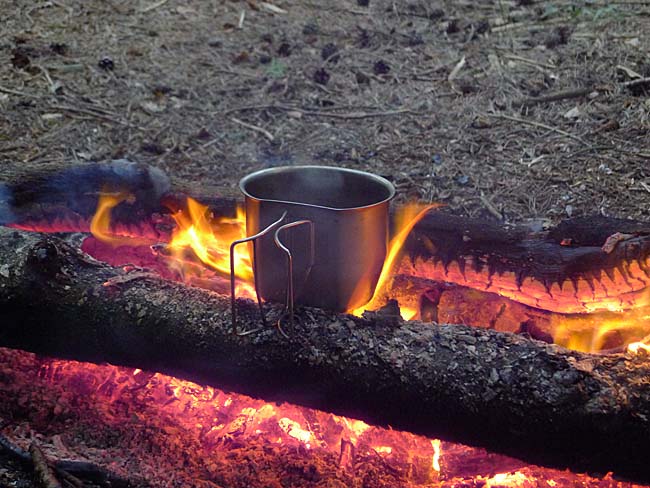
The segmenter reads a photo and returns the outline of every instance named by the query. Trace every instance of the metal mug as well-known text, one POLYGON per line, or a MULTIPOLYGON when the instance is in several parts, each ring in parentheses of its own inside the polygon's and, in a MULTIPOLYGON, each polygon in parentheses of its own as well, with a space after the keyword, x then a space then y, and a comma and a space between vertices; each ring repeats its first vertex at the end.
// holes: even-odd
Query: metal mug
POLYGON ((296 303, 337 311, 353 309, 365 304, 372 296, 386 256, 387 249, 389 204, 395 193, 393 185, 385 178, 358 170, 321 166, 288 166, 261 170, 243 178, 239 185, 245 199, 247 238, 233 243, 232 248, 242 242, 251 242, 255 287, 259 297, 272 301, 285 301, 291 310, 296 303))

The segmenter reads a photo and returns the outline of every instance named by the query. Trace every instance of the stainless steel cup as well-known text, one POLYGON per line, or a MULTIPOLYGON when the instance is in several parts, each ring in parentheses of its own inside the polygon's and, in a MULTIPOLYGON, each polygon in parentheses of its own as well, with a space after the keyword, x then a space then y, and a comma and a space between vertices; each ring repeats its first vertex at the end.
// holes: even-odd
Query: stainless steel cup
POLYGON ((253 236, 275 226, 274 232, 267 232, 257 239, 254 267, 258 292, 265 300, 286 301, 292 293, 291 302, 338 311, 353 309, 365 304, 371 297, 380 274, 387 252, 389 202, 395 194, 394 186, 383 177, 356 170, 319 166, 290 166, 262 170, 242 178, 239 186, 245 196, 247 236, 253 236))

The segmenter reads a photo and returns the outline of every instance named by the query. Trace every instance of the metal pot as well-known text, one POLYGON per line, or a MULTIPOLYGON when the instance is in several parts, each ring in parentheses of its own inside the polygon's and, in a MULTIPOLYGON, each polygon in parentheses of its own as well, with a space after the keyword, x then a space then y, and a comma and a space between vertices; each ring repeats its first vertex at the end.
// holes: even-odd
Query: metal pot
POLYGON ((355 170, 320 166, 292 166, 273 168, 259 171, 242 178, 239 186, 245 197, 247 240, 253 242, 254 272, 257 292, 266 300, 292 302, 338 311, 343 311, 361 306, 371 298, 385 260, 387 247, 389 203, 395 193, 393 185, 383 177, 355 170))

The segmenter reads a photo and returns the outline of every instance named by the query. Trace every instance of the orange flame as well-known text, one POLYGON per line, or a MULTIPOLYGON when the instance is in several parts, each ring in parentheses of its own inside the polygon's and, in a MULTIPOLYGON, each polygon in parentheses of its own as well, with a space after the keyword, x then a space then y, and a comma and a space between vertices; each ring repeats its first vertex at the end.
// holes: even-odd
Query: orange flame
MULTIPOLYGON (((232 218, 222 217, 215 222, 209 208, 191 198, 187 198, 187 209, 178 211, 172 215, 177 225, 168 247, 181 261, 184 252, 189 249, 205 264, 224 275, 228 276, 230 272, 230 246, 233 241, 246 237, 244 210, 238 207, 236 217, 232 218)), ((237 277, 246 280, 252 280, 253 274, 251 261, 247 247, 242 245, 235 248, 235 272, 237 277)))
MULTIPOLYGON (((187 281, 196 273, 196 261, 191 258, 192 253, 201 262, 226 279, 230 274, 230 246, 233 241, 246 237, 244 209, 238 208, 235 218, 225 217, 215 219, 208 208, 189 197, 185 208, 176 211, 172 216, 177 225, 167 246, 167 250, 171 252, 171 259, 167 261, 168 266, 176 271, 187 281)), ((99 240, 113 246, 128 245, 132 246, 147 245, 152 242, 142 239, 115 235, 111 228, 111 210, 122 202, 132 200, 133 196, 125 192, 110 193, 105 192, 100 195, 97 208, 90 225, 91 234, 99 240)), ((237 284, 237 296, 254 297, 252 262, 246 245, 235 247, 235 276, 244 282, 237 284)))
POLYGON ((144 244, 148 244, 151 242, 135 237, 119 236, 110 231, 111 217, 112 209, 124 201, 131 203, 134 201, 134 196, 125 192, 110 193, 112 192, 102 192, 99 197, 97 209, 91 220, 90 227, 91 233, 99 240, 114 247, 125 245, 135 246, 144 244))
MULTIPOLYGON (((215 219, 208 207, 188 197, 185 209, 178 210, 172 216, 177 226, 167 247, 174 257, 176 262, 169 263, 184 277, 191 272, 192 267, 185 257, 188 251, 192 252, 200 261, 224 277, 230 277, 230 246, 232 242, 246 237, 246 222, 244 210, 238 206, 235 218, 225 217, 215 219)), ((255 296, 255 291, 252 283, 253 277, 252 262, 247 245, 240 245, 235 248, 234 253, 235 276, 244 282, 238 283, 236 291, 237 295, 251 297, 255 296)))
POLYGON ((588 314, 564 315, 558 314, 550 316, 551 332, 553 342, 569 349, 591 353, 608 351, 613 352, 621 351, 626 347, 629 352, 637 353, 641 349, 650 350, 647 345, 650 340, 649 336, 639 342, 639 337, 646 336, 650 327, 650 313, 647 309, 634 309, 619 313, 605 312, 588 314))
POLYGON ((440 464, 441 448, 441 439, 432 439, 431 441, 432 447, 434 452, 432 460, 432 466, 434 470, 439 473, 441 470, 440 464))
MULTIPOLYGON (((378 281, 372 297, 369 302, 362 306, 347 312, 357 316, 361 316, 365 310, 375 310, 381 306, 380 299, 382 292, 392 277, 396 265, 403 245, 414 226, 433 208, 437 208, 440 204, 434 204, 426 205, 415 203, 411 203, 400 208, 396 216, 396 227, 398 230, 396 234, 389 243, 387 255, 378 281)), ((406 321, 412 318, 417 314, 417 310, 402 310, 402 316, 406 321)))

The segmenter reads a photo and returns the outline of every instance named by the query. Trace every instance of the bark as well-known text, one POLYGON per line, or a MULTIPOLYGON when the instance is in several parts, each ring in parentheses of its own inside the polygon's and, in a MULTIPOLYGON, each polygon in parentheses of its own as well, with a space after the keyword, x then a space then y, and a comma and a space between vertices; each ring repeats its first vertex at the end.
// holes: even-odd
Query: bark
MULTIPOLYGON (((650 363, 645 356, 583 354, 513 334, 471 327, 361 319, 314 309, 299 309, 296 329, 288 340, 273 328, 243 337, 231 335, 229 297, 142 275, 140 279, 109 280, 123 274, 123 270, 98 263, 57 237, 0 228, 0 345, 29 350, 41 354, 157 370, 273 401, 289 401, 417 433, 481 446, 537 463, 581 470, 609 471, 643 481, 650 481, 646 454, 650 445, 650 363)), ((240 302, 240 328, 249 329, 259 326, 257 310, 250 302, 240 302)))

